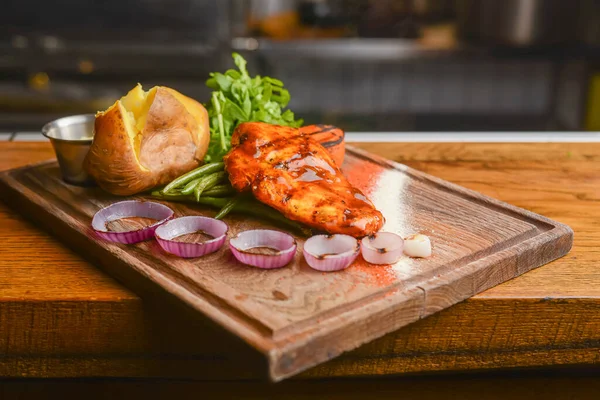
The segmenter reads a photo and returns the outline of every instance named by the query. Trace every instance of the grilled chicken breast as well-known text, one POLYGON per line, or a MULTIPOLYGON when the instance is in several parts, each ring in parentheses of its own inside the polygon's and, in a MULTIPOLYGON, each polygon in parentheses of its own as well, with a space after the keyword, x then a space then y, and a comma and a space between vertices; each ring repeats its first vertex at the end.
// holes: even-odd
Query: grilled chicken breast
POLYGON ((338 166, 342 166, 345 154, 345 133, 341 129, 331 125, 326 125, 318 124, 316 125, 312 125, 304 126, 299 128, 300 132, 309 136, 323 146, 328 152, 338 166))
POLYGON ((239 124, 232 137, 232 149, 224 158, 226 170, 232 185, 239 192, 251 191, 259 201, 278 210, 289 219, 300 222, 315 229, 333 234, 338 233, 361 237, 375 233, 381 228, 384 222, 383 216, 363 194, 349 183, 326 149, 307 134, 298 129, 256 122, 239 124))

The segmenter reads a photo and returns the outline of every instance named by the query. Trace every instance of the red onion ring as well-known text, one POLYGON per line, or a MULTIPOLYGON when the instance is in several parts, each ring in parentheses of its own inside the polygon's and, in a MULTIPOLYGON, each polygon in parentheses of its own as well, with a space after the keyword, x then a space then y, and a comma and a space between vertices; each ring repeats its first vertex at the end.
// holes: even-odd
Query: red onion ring
POLYGON ((333 235, 319 235, 313 236, 305 242, 303 251, 305 259, 310 267, 316 270, 328 272, 341 270, 349 267, 356 258, 359 252, 360 246, 356 239, 352 236, 339 234, 333 235))
POLYGON ((159 203, 147 201, 130 200, 115 203, 99 210, 94 216, 92 220, 92 227, 99 236, 105 240, 127 244, 135 243, 149 239, 153 236, 156 228, 174 216, 174 212, 168 207, 159 203), (107 223, 120 219, 129 217, 140 217, 157 219, 158 222, 140 229, 123 232, 116 232, 108 231, 107 223))
POLYGON ((400 236, 390 232, 379 232, 370 236, 364 237, 361 241, 361 250, 363 258, 369 263, 374 264, 392 264, 396 263, 403 253, 404 241, 400 236))
POLYGON ((236 236, 230 239, 229 245, 232 252, 237 260, 244 264, 266 269, 280 268, 287 264, 293 259, 296 252, 297 245, 295 239, 290 235, 281 231, 257 229, 241 232, 236 236), (258 254, 249 251, 258 247, 266 247, 277 251, 273 254, 258 254))
POLYGON ((200 216, 187 216, 173 219, 158 227, 155 231, 155 237, 162 249, 169 253, 185 258, 191 258, 200 257, 214 252, 220 249, 225 241, 228 230, 227 224, 222 221, 212 218, 200 216), (201 230, 214 238, 203 242, 180 242, 173 239, 185 234, 194 233, 201 230))

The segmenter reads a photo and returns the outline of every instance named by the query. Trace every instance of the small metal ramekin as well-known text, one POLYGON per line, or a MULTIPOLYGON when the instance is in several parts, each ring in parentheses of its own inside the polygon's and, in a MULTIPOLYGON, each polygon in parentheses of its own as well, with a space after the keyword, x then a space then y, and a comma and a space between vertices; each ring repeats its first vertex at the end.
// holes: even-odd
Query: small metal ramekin
POLYGON ((85 186, 94 185, 94 180, 83 170, 83 162, 93 141, 95 114, 82 114, 61 118, 48 123, 42 129, 42 134, 50 139, 56 154, 62 175, 64 181, 70 184, 81 186, 85 186))

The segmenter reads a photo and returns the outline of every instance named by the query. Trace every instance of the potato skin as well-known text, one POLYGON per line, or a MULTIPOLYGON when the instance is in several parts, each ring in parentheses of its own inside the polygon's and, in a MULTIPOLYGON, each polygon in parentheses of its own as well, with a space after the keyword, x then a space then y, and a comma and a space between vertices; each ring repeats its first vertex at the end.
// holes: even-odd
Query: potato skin
POLYGON ((118 102, 102 113, 96 115, 94 140, 84 163, 84 168, 96 181, 101 188, 115 195, 130 195, 151 189, 156 186, 166 184, 178 176, 195 168, 201 164, 207 150, 210 138, 207 110, 199 103, 167 87, 157 87, 153 101, 148 111, 146 123, 136 143, 132 145, 126 126, 126 109, 118 102))

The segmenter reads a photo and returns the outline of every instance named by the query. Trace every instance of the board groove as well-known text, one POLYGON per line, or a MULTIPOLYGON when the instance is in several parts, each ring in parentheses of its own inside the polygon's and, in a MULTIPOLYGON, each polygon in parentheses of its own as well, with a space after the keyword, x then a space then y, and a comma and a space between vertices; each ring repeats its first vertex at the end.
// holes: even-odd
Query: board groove
MULTIPOLYGON (((349 148, 344 170, 351 182, 366 192, 389 220, 385 227, 403 235, 420 230, 434 238, 434 256, 429 260, 402 260, 394 266, 370 267, 360 263, 344 271, 333 274, 322 274, 309 269, 298 255, 292 265, 277 271, 254 270, 237 265, 225 249, 214 257, 195 261, 184 261, 167 256, 152 242, 127 247, 99 241, 91 234, 89 223, 96 209, 118 199, 96 189, 86 189, 69 186, 60 180, 55 162, 49 161, 0 173, 1 195, 7 203, 43 225, 66 243, 92 260, 127 285, 137 287, 150 286, 164 290, 242 338, 267 356, 271 378, 278 381, 458 302, 567 253, 572 245, 572 230, 567 226, 368 153, 349 148)), ((256 226, 268 226, 260 221, 234 216, 228 220, 233 232, 256 226)), ((169 203, 178 214, 215 214, 210 210, 182 204, 169 203)))

